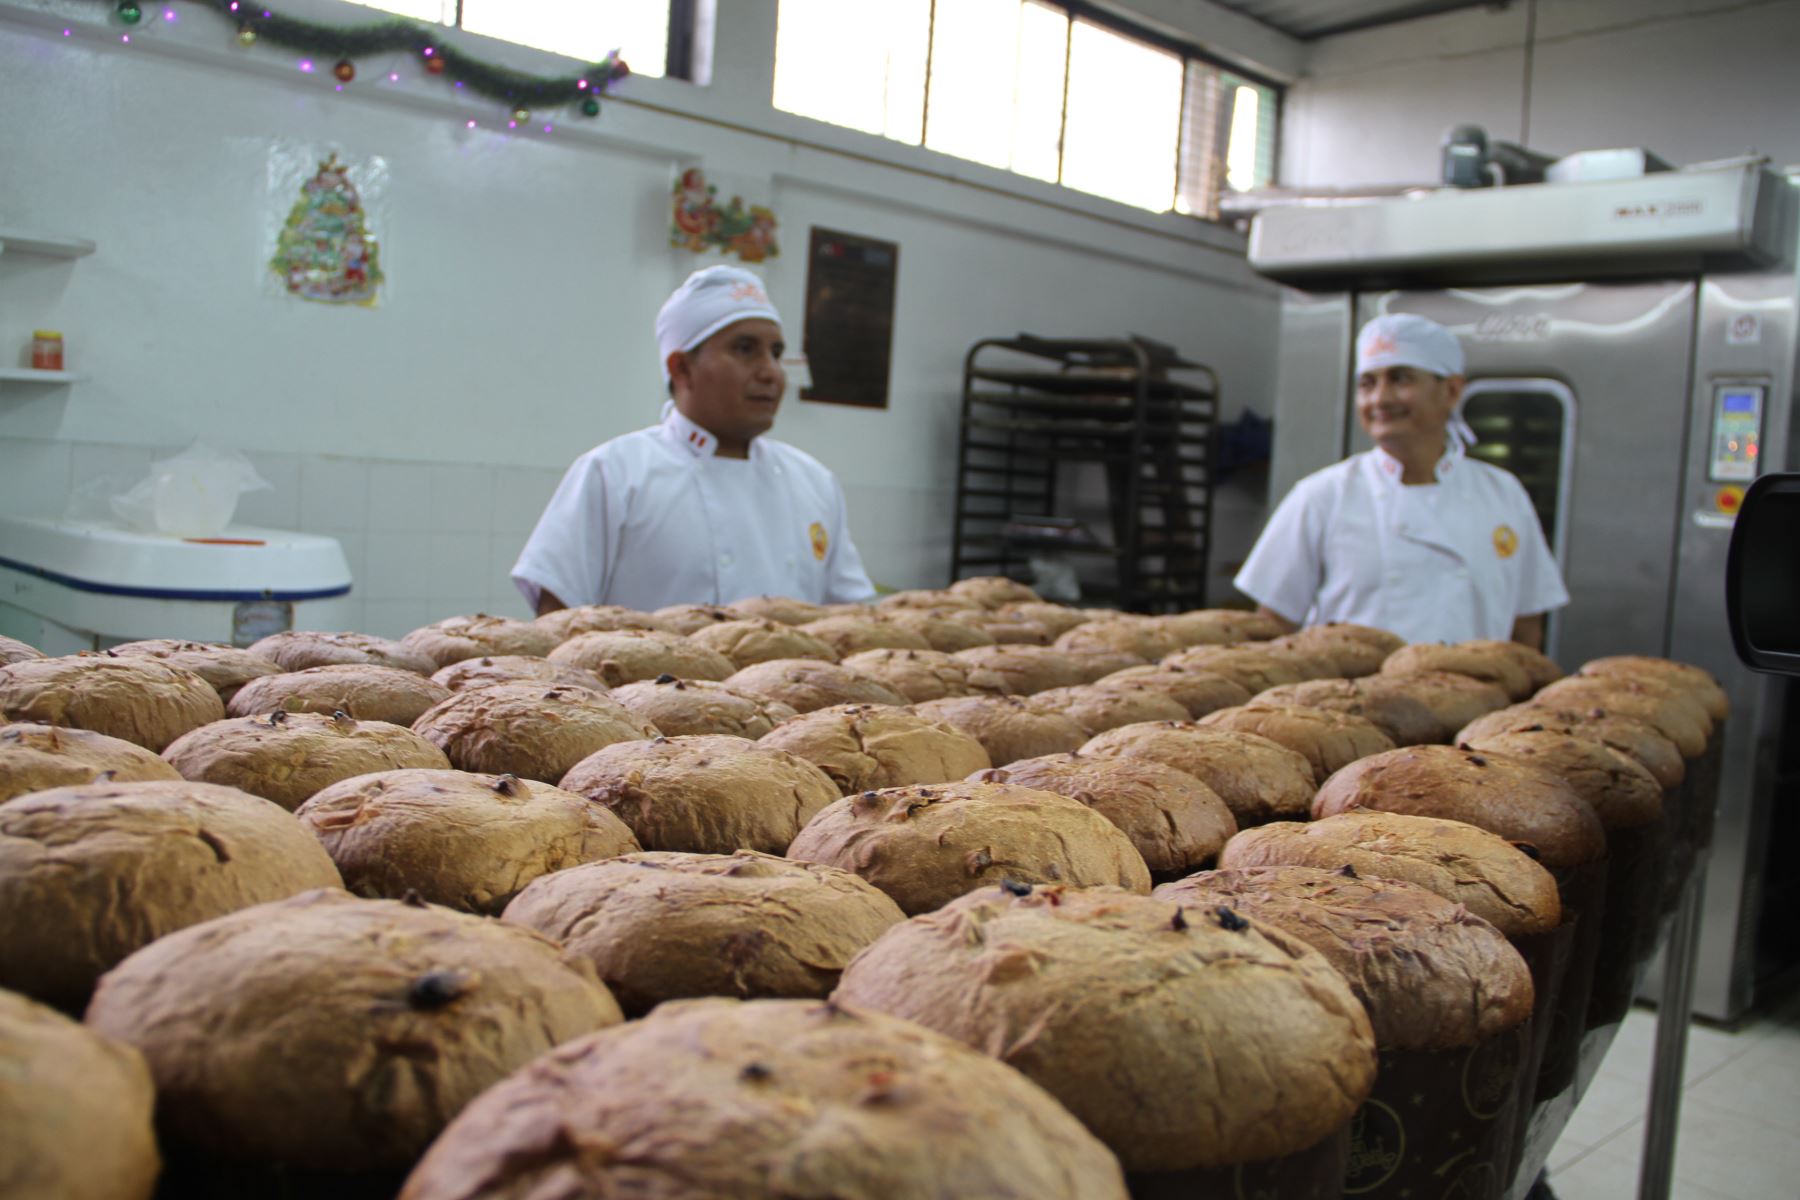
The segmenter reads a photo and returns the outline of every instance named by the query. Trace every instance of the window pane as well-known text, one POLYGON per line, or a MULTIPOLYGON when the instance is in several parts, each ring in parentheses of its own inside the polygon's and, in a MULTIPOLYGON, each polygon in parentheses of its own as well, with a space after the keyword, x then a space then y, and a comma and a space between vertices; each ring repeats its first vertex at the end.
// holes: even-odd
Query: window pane
POLYGON ((1223 166, 1218 149, 1221 145, 1220 118, 1228 102, 1221 99, 1224 90, 1219 72, 1201 62, 1190 60, 1187 64, 1187 82, 1183 118, 1179 167, 1179 188, 1175 202, 1176 212, 1209 217, 1216 216, 1218 193, 1223 166))
POLYGON ((1053 182, 1058 179, 1061 142, 1066 59, 1070 22, 1065 11, 1029 1, 1022 10, 1014 123, 1012 169, 1022 174, 1053 182))
POLYGON ((1234 97, 1227 165, 1226 185, 1235 190, 1248 190, 1272 184, 1275 172, 1275 147, 1277 124, 1275 89, 1234 79, 1228 76, 1227 82, 1232 88, 1234 97))
POLYGON ((1175 196, 1177 140, 1181 113, 1183 59, 1085 21, 1075 21, 1072 32, 1062 182, 1071 187, 1155 211, 1168 211, 1175 196))
POLYGON ((997 167, 1017 169, 1040 178, 1055 180, 1068 20, 1066 13, 1046 5, 1015 0, 959 0, 937 3, 933 24, 925 144, 930 148, 997 167))
POLYGON ((616 48, 635 75, 660 77, 665 74, 669 17, 669 0, 462 0, 462 28, 470 32, 551 51, 587 62, 596 62, 616 48))
POLYGON ((349 2, 395 14, 428 22, 450 25, 455 21, 455 0, 387 0, 383 3, 376 0, 349 0, 349 2))
POLYGON ((854 19, 846 16, 844 0, 779 0, 773 104, 779 109, 916 144, 922 139, 926 63, 930 24, 930 0, 884 0, 879 4, 857 4, 854 19))

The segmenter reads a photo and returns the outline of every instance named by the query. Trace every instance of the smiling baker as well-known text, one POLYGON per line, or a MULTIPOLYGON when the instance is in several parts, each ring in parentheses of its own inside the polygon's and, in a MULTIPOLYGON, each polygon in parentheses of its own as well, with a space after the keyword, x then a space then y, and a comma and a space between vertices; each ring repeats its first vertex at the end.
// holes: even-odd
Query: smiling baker
POLYGON ((1356 413, 1375 447, 1300 480, 1278 506, 1234 582, 1262 611, 1291 627, 1343 620, 1385 628, 1413 642, 1513 639, 1541 649, 1546 613, 1567 603, 1569 598, 1525 490, 1512 473, 1469 457, 1449 428, 1466 381, 1464 353, 1456 335, 1434 322, 1408 313, 1376 317, 1363 328, 1357 342, 1356 413))
POLYGON ((869 600, 875 593, 849 535, 845 497, 833 473, 805 452, 762 435, 772 427, 786 387, 781 320, 757 276, 740 268, 713 266, 693 273, 665 302, 654 325, 668 393, 660 424, 605 442, 574 461, 543 513, 512 571, 512 578, 539 614, 566 607, 606 603, 647 610, 678 603, 722 604, 764 593, 822 603, 869 600))

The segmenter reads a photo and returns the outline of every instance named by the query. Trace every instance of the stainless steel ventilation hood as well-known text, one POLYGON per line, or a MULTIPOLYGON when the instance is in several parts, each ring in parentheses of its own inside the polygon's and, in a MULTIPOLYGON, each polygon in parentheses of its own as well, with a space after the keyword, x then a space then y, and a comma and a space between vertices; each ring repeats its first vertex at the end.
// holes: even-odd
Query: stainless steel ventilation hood
POLYGON ((1439 191, 1367 202, 1273 207, 1258 214, 1251 227, 1248 255, 1251 267, 1265 276, 1307 290, 1328 290, 1635 277, 1761 268, 1780 261, 1794 236, 1778 194, 1789 182, 1754 161, 1711 168, 1658 173, 1635 179, 1439 191))

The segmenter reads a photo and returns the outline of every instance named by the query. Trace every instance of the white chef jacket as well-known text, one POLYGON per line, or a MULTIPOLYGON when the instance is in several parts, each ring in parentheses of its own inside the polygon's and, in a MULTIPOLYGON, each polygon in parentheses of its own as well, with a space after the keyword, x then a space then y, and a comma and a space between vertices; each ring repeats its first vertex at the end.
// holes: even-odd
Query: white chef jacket
POLYGON ((1307 624, 1346 620, 1386 629, 1413 642, 1454 642, 1477 638, 1507 640, 1517 617, 1544 613, 1570 600, 1527 495, 1515 475, 1464 455, 1460 441, 1452 438, 1432 484, 1403 486, 1401 463, 1377 447, 1304 477, 1279 504, 1234 582, 1238 589, 1282 616, 1307 624))
POLYGON ((789 596, 816 603, 863 601, 875 593, 849 535, 845 497, 833 473, 804 451, 763 436, 751 441, 748 460, 717 457, 715 437, 665 402, 661 424, 610 440, 584 454, 569 468, 517 560, 511 576, 534 609, 541 591, 548 590, 571 606, 605 603, 646 610, 679 603, 723 604, 762 593, 789 596))

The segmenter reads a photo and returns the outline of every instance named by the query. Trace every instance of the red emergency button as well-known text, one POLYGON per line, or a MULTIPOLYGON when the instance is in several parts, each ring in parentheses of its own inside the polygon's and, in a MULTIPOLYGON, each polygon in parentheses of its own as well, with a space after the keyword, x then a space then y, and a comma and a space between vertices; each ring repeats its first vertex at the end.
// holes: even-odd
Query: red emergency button
POLYGON ((1740 507, 1745 493, 1743 488, 1734 485, 1724 487, 1719 490, 1715 498, 1715 504, 1718 511, 1735 514, 1740 507))

